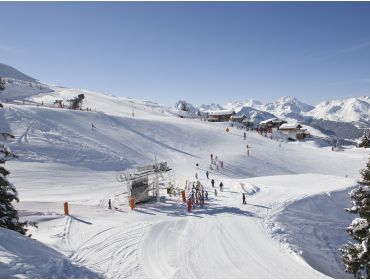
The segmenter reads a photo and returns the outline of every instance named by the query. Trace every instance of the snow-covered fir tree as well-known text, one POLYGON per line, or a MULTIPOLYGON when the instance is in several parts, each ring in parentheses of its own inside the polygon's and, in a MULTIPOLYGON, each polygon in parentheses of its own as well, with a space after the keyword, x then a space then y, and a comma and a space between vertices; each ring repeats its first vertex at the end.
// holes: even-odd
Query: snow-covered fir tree
POLYGON ((0 92, 4 90, 5 88, 5 84, 4 80, 0 77, 0 92))
MULTIPOLYGON (((5 84, 4 80, 0 77, 0 94, 5 88, 5 84)), ((1 102, 0 103, 0 108, 4 107, 3 106, 1 102)))
POLYGON ((370 278, 370 158, 366 167, 360 171, 362 177, 361 186, 356 189, 352 190, 349 194, 353 206, 344 210, 352 213, 360 215, 353 220, 350 226, 346 230, 351 236, 355 242, 350 241, 341 249, 342 257, 345 267, 345 271, 353 274, 357 278, 370 278))
POLYGON ((17 211, 12 204, 15 201, 19 203, 18 194, 14 185, 9 182, 6 177, 10 173, 4 166, 6 159, 12 157, 17 157, 13 154, 12 154, 8 148, 2 144, 0 144, 0 227, 2 227, 19 232, 19 233, 24 234, 28 231, 26 227, 29 223, 31 225, 35 225, 34 223, 30 223, 26 221, 22 223, 19 219, 17 211))
POLYGON ((366 130, 364 133, 364 135, 359 139, 358 146, 359 147, 369 148, 370 146, 370 130, 366 130))

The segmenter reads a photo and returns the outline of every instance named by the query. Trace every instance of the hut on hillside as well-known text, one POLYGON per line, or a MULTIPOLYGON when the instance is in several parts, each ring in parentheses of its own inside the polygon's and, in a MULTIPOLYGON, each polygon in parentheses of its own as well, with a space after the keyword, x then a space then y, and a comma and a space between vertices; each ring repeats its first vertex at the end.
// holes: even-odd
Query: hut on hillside
POLYGON ((229 121, 232 116, 235 115, 235 111, 231 110, 220 110, 216 111, 212 111, 208 113, 208 117, 207 120, 211 122, 222 122, 229 121))
POLYGON ((311 136, 310 135, 307 129, 303 129, 301 125, 297 123, 284 123, 279 127, 279 131, 284 134, 291 138, 297 140, 301 140, 311 136))
POLYGON ((230 117, 230 121, 242 123, 244 119, 246 119, 247 118, 245 114, 241 115, 233 115, 230 117))
POLYGON ((287 123, 286 121, 276 118, 272 118, 260 122, 260 127, 266 129, 277 128, 281 126, 282 124, 287 123))

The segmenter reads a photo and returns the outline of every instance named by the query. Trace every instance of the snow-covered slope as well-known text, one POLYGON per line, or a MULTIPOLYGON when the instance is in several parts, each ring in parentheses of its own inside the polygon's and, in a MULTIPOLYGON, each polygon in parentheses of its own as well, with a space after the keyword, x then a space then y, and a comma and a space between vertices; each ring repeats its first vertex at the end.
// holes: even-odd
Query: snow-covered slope
POLYGON ((36 79, 29 76, 6 64, 0 63, 0 77, 5 78, 9 78, 26 81, 30 82, 34 82, 38 81, 36 79))
POLYGON ((5 84, 5 88, 0 94, 0 101, 14 102, 16 101, 20 102, 24 100, 30 101, 32 97, 38 94, 43 93, 51 92, 53 90, 47 85, 36 82, 32 82, 26 81, 10 78, 4 78, 5 84))
POLYGON ((0 227, 0 278, 4 279, 9 278, 102 278, 99 274, 93 272, 72 262, 60 253, 53 249, 37 241, 13 231, 0 227))
POLYGON ((364 125, 365 127, 369 127, 370 123, 370 96, 364 96, 360 97, 355 97, 347 99, 329 101, 323 102, 315 106, 315 108, 306 114, 316 118, 321 119, 320 118, 328 120, 346 122, 353 122, 360 125, 364 125))
MULTIPOLYGON (((346 147, 340 152, 333 152, 329 147, 312 142, 290 143, 270 139, 252 131, 247 132, 247 140, 242 139, 244 132, 234 127, 225 132, 226 123, 210 123, 195 119, 178 118, 169 108, 147 101, 111 96, 85 90, 50 86, 50 92, 32 93, 24 86, 27 103, 4 102, 4 109, 0 109, 0 128, 16 136, 7 143, 20 158, 6 163, 12 173, 8 178, 17 187, 21 201, 19 207, 23 218, 39 222, 39 229, 30 229, 33 237, 66 256, 73 262, 108 278, 302 278, 349 277, 343 272, 337 248, 347 236, 341 228, 346 225, 348 217, 343 208, 345 191, 355 186, 359 169, 363 168, 368 157, 367 150, 346 147), (117 171, 127 170, 136 166, 153 163, 156 157, 158 161, 167 161, 172 170, 163 180, 166 185, 170 180, 178 189, 184 189, 186 182, 193 184, 195 172, 210 195, 203 208, 198 206, 189 214, 179 196, 168 196, 162 184, 161 201, 138 205, 135 211, 129 210, 126 185, 116 181, 117 171), (56 99, 67 100, 82 93, 86 95, 83 106, 93 109, 77 111, 56 108, 53 104, 56 99), (206 173, 207 169, 217 185, 222 181, 225 189, 216 196, 206 173), (224 161, 224 168, 210 167, 210 153, 224 161), (70 202, 70 216, 62 216, 63 201, 70 202), (242 205, 241 194, 247 193, 247 205, 242 205), (107 210, 108 199, 112 199, 114 210, 107 210), (330 234, 328 228, 337 230, 336 234, 330 234), (246 144, 250 147, 247 157, 246 144)), ((7 249, 0 249, 0 261, 6 260, 7 249)), ((12 278, 19 270, 10 271, 9 266, 4 274, 12 278)))

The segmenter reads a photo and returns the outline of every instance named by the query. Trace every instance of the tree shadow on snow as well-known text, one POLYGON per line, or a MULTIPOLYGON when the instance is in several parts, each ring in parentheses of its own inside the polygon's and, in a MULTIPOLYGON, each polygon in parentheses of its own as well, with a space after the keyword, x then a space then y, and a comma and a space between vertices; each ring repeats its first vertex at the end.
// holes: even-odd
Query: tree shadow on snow
POLYGON ((76 220, 85 224, 91 225, 93 223, 86 221, 85 221, 81 219, 71 215, 68 216, 72 218, 70 219, 76 220))
POLYGON ((260 217, 249 211, 236 207, 226 205, 222 205, 217 202, 221 201, 217 199, 205 200, 205 205, 202 207, 195 205, 190 213, 187 210, 186 204, 180 201, 171 200, 161 201, 159 204, 155 203, 149 203, 141 205, 134 210, 140 213, 152 215, 156 215, 156 213, 161 213, 170 216, 180 217, 191 216, 199 218, 203 218, 207 216, 216 216, 222 214, 229 214, 238 216, 242 216, 260 218, 260 217))

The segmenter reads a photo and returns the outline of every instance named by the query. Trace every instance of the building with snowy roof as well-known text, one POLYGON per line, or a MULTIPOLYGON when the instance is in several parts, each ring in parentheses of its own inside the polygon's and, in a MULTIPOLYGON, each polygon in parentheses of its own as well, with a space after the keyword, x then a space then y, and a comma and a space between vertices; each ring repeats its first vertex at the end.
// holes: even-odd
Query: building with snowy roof
POLYGON ((208 113, 208 117, 207 120, 211 122, 222 122, 229 121, 232 116, 235 115, 235 111, 233 110, 219 110, 215 111, 211 111, 208 113))
POLYGON ((283 120, 276 118, 271 118, 260 122, 260 127, 265 128, 276 128, 281 126, 282 124, 287 123, 285 120, 283 120))
POLYGON ((307 129, 303 129, 302 125, 301 125, 298 123, 285 123, 279 126, 279 131, 282 133, 295 140, 301 140, 306 138, 310 136, 309 132, 307 129))
POLYGON ((245 114, 241 115, 233 115, 230 117, 230 121, 232 121, 242 123, 244 119, 245 120, 247 118, 245 114))

